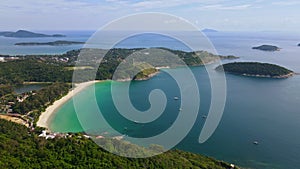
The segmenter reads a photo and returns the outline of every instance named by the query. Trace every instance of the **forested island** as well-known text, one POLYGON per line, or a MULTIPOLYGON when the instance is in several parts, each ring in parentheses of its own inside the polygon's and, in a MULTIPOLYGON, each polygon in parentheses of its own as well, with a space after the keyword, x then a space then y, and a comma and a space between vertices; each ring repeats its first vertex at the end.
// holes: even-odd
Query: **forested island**
POLYGON ((275 78, 287 78, 293 75, 295 73, 294 72, 283 67, 276 65, 267 63, 251 62, 232 62, 234 63, 229 63, 221 65, 216 68, 216 70, 221 71, 223 71, 234 74, 246 76, 262 77, 275 78))
POLYGON ((252 47, 252 49, 256 49, 264 51, 278 51, 281 49, 279 47, 271 45, 263 45, 256 47, 252 47))
POLYGON ((15 45, 24 46, 41 46, 45 45, 52 46, 56 46, 69 45, 84 44, 84 42, 70 41, 66 41, 58 40, 60 41, 46 42, 25 42, 15 43, 15 45))
POLYGON ((65 37, 65 35, 59 34, 48 35, 46 34, 36 33, 25 30, 19 30, 15 32, 8 31, 2 32, 0 32, 0 36, 8 37, 21 38, 30 38, 47 37, 65 37))

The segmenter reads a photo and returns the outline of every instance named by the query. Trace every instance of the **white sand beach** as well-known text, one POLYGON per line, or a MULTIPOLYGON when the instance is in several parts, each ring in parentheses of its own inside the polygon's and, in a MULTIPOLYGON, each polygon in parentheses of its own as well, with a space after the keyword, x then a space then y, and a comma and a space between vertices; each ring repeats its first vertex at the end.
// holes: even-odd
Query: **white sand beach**
POLYGON ((97 82, 101 82, 94 80, 96 81, 92 81, 76 84, 74 89, 72 90, 66 95, 60 99, 56 101, 51 105, 41 114, 37 123, 37 126, 47 128, 49 131, 49 120, 56 110, 61 106, 75 95, 87 87, 97 82))

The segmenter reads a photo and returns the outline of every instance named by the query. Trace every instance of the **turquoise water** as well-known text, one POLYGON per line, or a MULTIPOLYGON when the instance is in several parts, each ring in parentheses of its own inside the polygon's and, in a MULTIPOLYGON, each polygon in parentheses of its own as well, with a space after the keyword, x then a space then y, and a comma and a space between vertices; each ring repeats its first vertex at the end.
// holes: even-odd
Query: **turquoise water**
MULTIPOLYGON (((201 100, 201 105, 198 118, 193 128, 188 135, 176 148, 207 155, 246 167, 261 168, 299 168, 300 164, 298 160, 300 156, 300 136, 298 130, 300 127, 300 115, 299 111, 300 95, 299 87, 300 81, 300 76, 296 76, 289 79, 280 80, 276 79, 267 79, 243 77, 231 75, 227 75, 227 81, 228 89, 226 106, 223 117, 219 126, 215 133, 208 141, 203 144, 198 144, 198 138, 204 122, 203 115, 207 113, 210 103, 210 89, 208 79, 204 67, 193 67, 192 70, 196 77, 199 85, 201 100), (258 140, 260 144, 257 146, 253 145, 253 140, 258 140)), ((179 90, 173 79, 166 73, 163 72, 149 80, 141 82, 132 82, 130 92, 131 100, 138 110, 146 110, 150 106, 147 99, 150 91, 157 88, 162 89, 167 96, 168 100, 167 108, 162 116, 153 122, 142 125, 136 124, 123 118, 114 107, 110 92, 111 82, 96 83, 95 89, 98 105, 107 121, 118 131, 133 137, 147 137, 159 134, 170 127, 178 114, 179 103, 173 100, 174 95, 178 95, 179 90), (125 133, 124 127, 129 128, 125 133)), ((51 128, 56 131, 66 132, 69 131, 77 132, 82 130, 80 123, 78 122, 72 101, 71 100, 60 108, 51 124, 51 128)), ((83 107, 87 113, 96 111, 90 106, 89 102, 92 97, 93 91, 92 87, 79 94, 83 107)), ((99 128, 104 132, 111 132, 106 128, 102 128, 100 122, 95 124, 91 121, 90 126, 84 126, 87 128, 99 128)))

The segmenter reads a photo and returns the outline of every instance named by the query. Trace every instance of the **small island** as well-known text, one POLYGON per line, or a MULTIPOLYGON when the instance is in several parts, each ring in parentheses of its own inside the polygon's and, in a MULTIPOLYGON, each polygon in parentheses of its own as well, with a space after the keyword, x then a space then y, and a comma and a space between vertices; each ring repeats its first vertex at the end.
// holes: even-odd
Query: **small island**
POLYGON ((207 33, 214 33, 219 32, 217 30, 213 29, 203 29, 202 32, 207 33))
POLYGON ((271 45, 263 45, 256 47, 252 47, 252 49, 255 49, 265 51, 278 51, 281 49, 279 47, 271 45))
POLYGON ((24 30, 19 30, 15 32, 6 31, 4 32, 0 32, 0 36, 8 37, 19 38, 31 38, 48 37, 66 37, 65 35, 57 34, 50 35, 38 33, 36 33, 24 30))
POLYGON ((234 74, 245 76, 261 77, 272 78, 287 78, 294 75, 294 72, 283 67, 276 65, 267 63, 251 62, 232 62, 234 63, 229 63, 221 65, 216 68, 217 71, 223 71, 234 74))
POLYGON ((55 46, 70 45, 84 44, 84 42, 70 41, 55 41, 53 42, 27 42, 15 43, 15 45, 24 46, 41 46, 46 45, 51 46, 55 46))

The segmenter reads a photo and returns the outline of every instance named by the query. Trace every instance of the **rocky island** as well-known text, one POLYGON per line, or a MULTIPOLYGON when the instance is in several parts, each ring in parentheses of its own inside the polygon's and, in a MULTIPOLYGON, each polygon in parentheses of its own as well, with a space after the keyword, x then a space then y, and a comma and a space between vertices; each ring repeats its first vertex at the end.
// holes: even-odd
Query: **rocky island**
POLYGON ((84 42, 70 41, 62 41, 58 40, 60 41, 48 42, 27 42, 15 43, 15 45, 24 46, 41 46, 45 45, 52 46, 56 46, 69 45, 84 44, 84 42))
POLYGON ((0 36, 8 37, 19 38, 31 38, 48 37, 65 37, 65 35, 57 34, 50 35, 38 33, 36 33, 24 30, 19 30, 15 32, 8 31, 2 32, 0 32, 0 36))
POLYGON ((256 49, 264 51, 278 51, 281 49, 279 47, 271 45, 263 45, 256 47, 252 47, 252 49, 256 49))
POLYGON ((294 73, 294 72, 283 67, 276 65, 267 63, 251 62, 232 62, 234 63, 229 63, 221 65, 216 68, 217 71, 223 71, 234 74, 245 76, 261 77, 272 78, 287 78, 295 74, 294 73))

